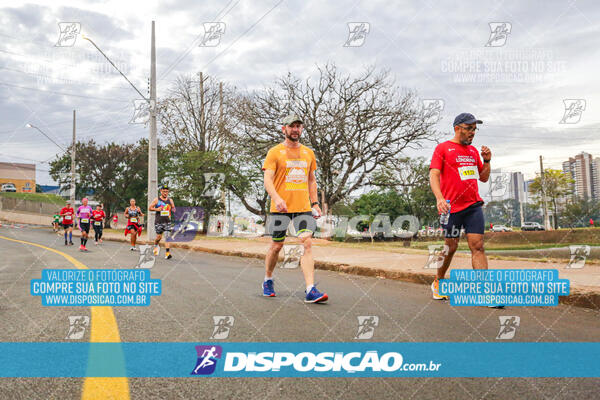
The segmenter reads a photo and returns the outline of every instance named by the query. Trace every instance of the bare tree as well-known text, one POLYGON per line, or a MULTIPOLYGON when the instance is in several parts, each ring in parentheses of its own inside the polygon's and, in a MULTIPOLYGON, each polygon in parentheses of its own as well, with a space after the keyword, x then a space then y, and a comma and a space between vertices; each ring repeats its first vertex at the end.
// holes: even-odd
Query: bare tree
MULTIPOLYGON (((215 182, 207 182, 207 174, 227 174, 230 159, 236 155, 230 151, 231 141, 229 135, 232 125, 227 115, 231 114, 231 107, 234 89, 200 73, 195 76, 183 76, 178 78, 174 86, 159 104, 160 119, 162 124, 161 134, 169 143, 169 148, 173 156, 167 169, 173 185, 183 193, 181 197, 194 204, 198 204, 203 207, 205 215, 204 231, 206 231, 209 216, 224 209, 224 197, 215 197, 206 193, 211 193, 215 182)), ((222 181, 216 183, 222 191, 226 183, 222 181)))
POLYGON ((345 198, 354 191, 369 184, 369 178, 378 166, 386 165, 392 168, 400 168, 403 150, 421 148, 423 141, 435 139, 434 121, 423 108, 415 92, 397 88, 387 72, 377 72, 372 68, 368 68, 358 76, 354 77, 341 73, 334 64, 328 64, 323 67, 317 67, 317 77, 303 80, 290 74, 277 80, 274 86, 240 97, 232 111, 238 125, 235 133, 239 138, 238 142, 251 146, 250 153, 262 156, 256 160, 263 160, 269 147, 282 141, 281 118, 292 111, 296 113, 303 119, 305 130, 301 141, 314 150, 318 165, 317 176, 320 190, 329 208, 345 198))

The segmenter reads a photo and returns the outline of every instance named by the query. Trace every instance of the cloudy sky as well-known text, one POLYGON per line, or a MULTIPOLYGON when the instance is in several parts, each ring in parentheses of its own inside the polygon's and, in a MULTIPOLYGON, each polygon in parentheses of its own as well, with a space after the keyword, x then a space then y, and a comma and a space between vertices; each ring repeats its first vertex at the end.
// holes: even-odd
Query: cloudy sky
MULTIPOLYGON (((17 2, 0 0, 0 161, 36 162, 39 184, 51 184, 47 163, 60 149, 56 144, 25 124, 32 123, 65 148, 70 143, 72 110, 77 110, 77 136, 104 141, 133 142, 148 135, 146 126, 129 124, 137 94, 104 60, 91 44, 78 37, 72 47, 57 47, 60 22, 80 22, 81 31, 103 49, 145 95, 149 73, 151 20, 156 21, 158 96, 164 95, 177 76, 202 71, 245 90, 260 88, 289 71, 300 76, 311 76, 317 64, 332 62, 351 74, 371 65, 390 71, 399 86, 415 89, 423 100, 441 99, 440 131, 450 132, 454 115, 467 110, 485 121, 473 144, 490 146, 494 154, 493 167, 508 171, 522 171, 528 179, 539 167, 539 154, 548 166, 559 168, 563 160, 584 150, 600 158, 599 118, 600 92, 598 44, 600 5, 593 1, 472 1, 450 2, 416 1, 393 5, 386 1, 201 1, 89 1, 17 2), (207 22, 223 22, 224 32, 215 46, 202 46, 207 22), (349 36, 349 23, 362 23, 363 38, 349 36), (570 111, 565 119, 565 103, 570 111)), ((430 157, 433 144, 409 154, 430 157)))

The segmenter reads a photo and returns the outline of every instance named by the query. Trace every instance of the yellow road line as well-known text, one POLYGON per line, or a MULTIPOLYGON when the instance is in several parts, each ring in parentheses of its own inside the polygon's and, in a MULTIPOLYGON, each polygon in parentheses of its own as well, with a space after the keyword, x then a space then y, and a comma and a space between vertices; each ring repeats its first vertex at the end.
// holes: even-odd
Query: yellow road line
MULTIPOLYGON (((109 399, 126 400, 130 399, 130 395, 128 381, 127 377, 85 377, 81 396, 83 400, 100 399, 109 399)), ((117 323, 113 312, 112 307, 102 306, 91 307, 91 324, 90 342, 120 342, 120 337, 117 323)), ((65 258, 75 266, 80 269, 88 269, 88 267, 73 257, 63 252, 35 243, 14 239, 0 235, 0 239, 31 245, 53 252, 65 258)))

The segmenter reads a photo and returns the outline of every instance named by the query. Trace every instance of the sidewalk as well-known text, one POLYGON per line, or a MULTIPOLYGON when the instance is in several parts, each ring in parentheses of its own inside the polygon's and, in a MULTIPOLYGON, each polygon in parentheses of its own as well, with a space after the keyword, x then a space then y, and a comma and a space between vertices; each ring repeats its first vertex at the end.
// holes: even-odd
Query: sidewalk
MULTIPOLYGON (((344 273, 398 280, 430 285, 434 278, 436 269, 424 269, 429 255, 424 250, 407 249, 405 253, 357 248, 342 247, 333 242, 314 239, 313 250, 316 268, 344 273)), ((505 269, 558 269, 560 278, 570 280, 570 296, 560 298, 561 303, 596 309, 600 309, 600 266, 593 264, 586 265, 580 269, 566 269, 564 265, 547 262, 496 260, 491 259, 488 268, 505 269)), ((225 238, 196 239, 190 242, 171 243, 171 247, 231 256, 250 257, 264 259, 271 238, 262 237, 253 239, 225 238)), ((451 268, 471 268, 470 256, 457 253, 454 257, 451 268)), ((106 232, 104 238, 110 240, 125 241, 125 237, 122 233, 106 232)), ((137 243, 146 243, 145 233, 137 243)))

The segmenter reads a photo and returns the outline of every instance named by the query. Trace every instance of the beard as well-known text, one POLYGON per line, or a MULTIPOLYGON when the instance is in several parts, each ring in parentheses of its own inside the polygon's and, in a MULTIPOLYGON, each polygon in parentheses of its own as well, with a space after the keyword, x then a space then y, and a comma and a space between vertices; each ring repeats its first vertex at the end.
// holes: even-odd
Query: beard
POLYGON ((285 135, 287 139, 291 140, 289 141, 298 142, 299 140, 299 133, 298 135, 294 134, 288 134, 286 133, 285 135))
POLYGON ((460 140, 460 143, 463 145, 471 145, 471 144, 473 140, 473 138, 466 137, 466 138, 460 140))

